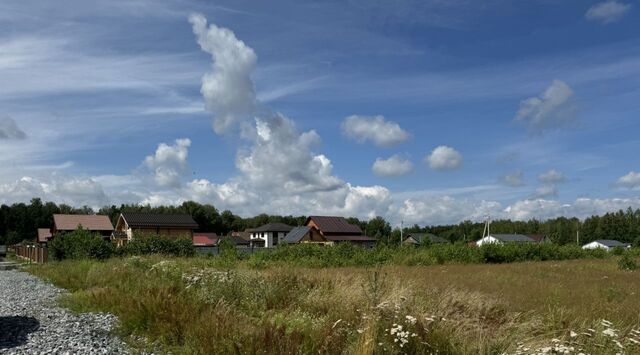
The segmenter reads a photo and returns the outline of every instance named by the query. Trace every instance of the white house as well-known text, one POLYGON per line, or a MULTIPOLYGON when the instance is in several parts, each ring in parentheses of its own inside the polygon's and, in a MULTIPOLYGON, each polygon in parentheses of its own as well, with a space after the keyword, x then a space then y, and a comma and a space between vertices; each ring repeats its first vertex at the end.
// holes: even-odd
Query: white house
POLYGON ((269 223, 254 229, 248 229, 247 231, 250 235, 250 242, 252 246, 256 246, 269 248, 273 247, 283 240, 286 235, 294 228, 290 226, 282 223, 269 223))
POLYGON ((623 248, 630 248, 630 244, 620 242, 616 240, 597 240, 583 246, 582 249, 604 249, 608 251, 610 250, 618 247, 623 248))
POLYGON ((477 246, 481 246, 487 244, 502 244, 514 242, 517 243, 535 243, 536 241, 528 236, 517 234, 490 234, 475 242, 477 246))

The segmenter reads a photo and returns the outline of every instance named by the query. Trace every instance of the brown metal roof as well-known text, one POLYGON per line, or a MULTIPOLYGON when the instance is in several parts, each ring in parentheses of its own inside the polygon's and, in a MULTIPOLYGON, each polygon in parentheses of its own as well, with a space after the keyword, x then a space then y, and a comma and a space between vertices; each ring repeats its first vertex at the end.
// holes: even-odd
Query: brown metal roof
POLYGON ((164 214, 142 213, 135 213, 125 212, 121 214, 129 227, 132 228, 149 227, 174 228, 197 229, 199 226, 189 214, 164 214))
POLYGON ((50 237, 51 239, 51 232, 49 228, 39 228, 37 231, 38 234, 37 237, 38 242, 43 243, 47 242, 50 237))
POLYGON ((349 222, 343 217, 323 216, 310 216, 305 223, 306 226, 312 219, 320 231, 324 234, 328 233, 333 234, 342 234, 347 235, 354 234, 359 235, 363 234, 359 226, 347 223, 349 222))
POLYGON ((78 225, 84 229, 92 231, 113 231, 114 229, 109 217, 105 215, 79 215, 57 214, 53 214, 55 229, 59 231, 69 231, 77 229, 78 225))

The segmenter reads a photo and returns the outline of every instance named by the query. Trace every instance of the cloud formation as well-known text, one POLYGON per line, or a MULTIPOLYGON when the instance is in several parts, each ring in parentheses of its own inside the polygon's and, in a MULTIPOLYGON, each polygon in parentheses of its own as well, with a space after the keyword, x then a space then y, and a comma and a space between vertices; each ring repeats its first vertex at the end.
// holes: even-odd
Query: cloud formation
POLYGON ((524 175, 523 171, 519 170, 514 172, 513 173, 507 174, 501 177, 500 181, 504 184, 511 187, 519 187, 524 185, 524 175))
POLYGON ((623 188, 632 189, 640 189, 640 172, 636 172, 632 171, 628 173, 628 174, 621 177, 617 180, 616 185, 623 188))
POLYGON ((179 187, 181 183, 181 176, 187 172, 188 168, 187 160, 188 156, 188 149, 191 144, 190 139, 177 139, 173 145, 168 145, 164 143, 159 144, 154 155, 147 156, 144 161, 143 165, 152 171, 156 184, 161 187, 179 187))
POLYGON ((457 151, 453 148, 446 146, 439 146, 433 150, 430 155, 425 157, 425 161, 431 169, 439 171, 454 170, 460 167, 462 163, 463 159, 462 155, 457 151))
POLYGON ((589 20, 596 21, 606 24, 612 23, 618 21, 631 10, 631 4, 626 4, 619 2, 615 0, 610 0, 604 2, 598 3, 590 7, 585 14, 585 18, 589 20))
POLYGON ((569 126, 575 123, 577 116, 577 108, 573 91, 565 82, 558 80, 554 80, 550 85, 540 96, 528 98, 520 103, 520 107, 516 115, 514 120, 525 124, 532 133, 541 133, 545 131, 569 126))
POLYGON ((365 116, 353 115, 345 118, 342 124, 342 130, 344 134, 360 143, 364 143, 370 141, 376 145, 382 147, 388 147, 405 142, 409 137, 408 132, 401 128, 399 124, 395 122, 385 120, 384 116, 365 116))
POLYGON ((554 169, 553 169, 538 176, 538 180, 540 183, 547 184, 555 184, 563 182, 566 180, 566 176, 562 173, 554 169))
POLYGON ((542 185, 536 189, 534 196, 535 199, 544 199, 554 197, 556 197, 558 193, 555 185, 542 185))
POLYGON ((405 175, 409 173, 413 170, 413 165, 411 161, 407 159, 405 159, 398 155, 394 155, 387 159, 377 158, 372 167, 373 173, 378 176, 388 177, 395 176, 401 176, 405 175))
POLYGON ((207 27, 207 20, 202 14, 192 14, 189 18, 193 31, 202 50, 212 55, 213 61, 213 71, 204 75, 202 79, 201 92, 205 100, 205 107, 214 114, 213 126, 216 133, 220 134, 226 132, 238 122, 251 116, 256 108, 256 97, 254 84, 250 76, 254 69, 257 61, 256 53, 242 41, 237 39, 235 35, 231 30, 211 24, 207 27))
POLYGON ((7 140, 19 140, 24 139, 27 137, 26 133, 19 128, 14 120, 10 117, 0 118, 0 140, 6 139, 7 140))

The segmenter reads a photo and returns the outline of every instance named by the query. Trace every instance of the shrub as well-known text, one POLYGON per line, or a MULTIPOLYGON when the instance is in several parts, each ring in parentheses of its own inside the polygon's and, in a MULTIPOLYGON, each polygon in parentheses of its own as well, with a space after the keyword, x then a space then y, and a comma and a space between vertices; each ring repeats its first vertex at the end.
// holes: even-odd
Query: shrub
POLYGON ((102 260, 109 258, 114 255, 115 249, 114 245, 110 241, 105 240, 101 237, 79 227, 77 230, 69 233, 63 233, 54 237, 48 245, 48 249, 51 256, 54 260, 75 259, 87 259, 92 258, 102 260))
POLYGON ((621 270, 633 271, 637 269, 638 268, 637 264, 634 259, 629 253, 625 253, 620 259, 618 262, 618 268, 621 270))
POLYGON ((137 255, 160 254, 176 256, 192 256, 196 254, 191 239, 186 237, 172 237, 153 235, 141 235, 134 235, 131 241, 117 250, 120 255, 137 255))

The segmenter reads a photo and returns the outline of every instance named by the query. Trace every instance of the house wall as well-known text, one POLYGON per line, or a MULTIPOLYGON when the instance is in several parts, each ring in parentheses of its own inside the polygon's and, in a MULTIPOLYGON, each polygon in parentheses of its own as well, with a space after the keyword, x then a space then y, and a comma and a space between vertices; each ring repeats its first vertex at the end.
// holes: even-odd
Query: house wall
POLYGON ((131 234, 149 234, 176 237, 186 236, 192 238, 193 236, 193 229, 175 228, 131 228, 127 231, 127 235, 131 238, 131 234))

